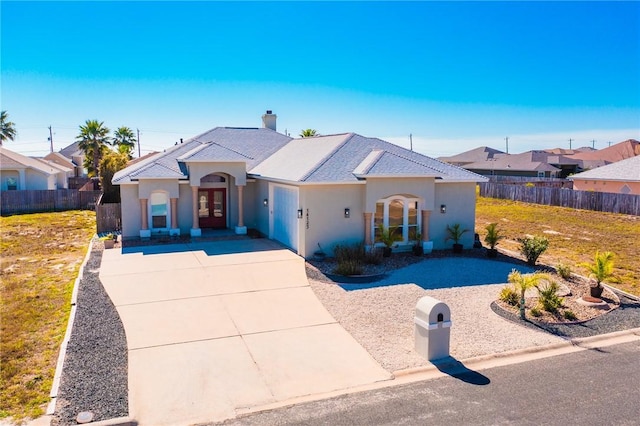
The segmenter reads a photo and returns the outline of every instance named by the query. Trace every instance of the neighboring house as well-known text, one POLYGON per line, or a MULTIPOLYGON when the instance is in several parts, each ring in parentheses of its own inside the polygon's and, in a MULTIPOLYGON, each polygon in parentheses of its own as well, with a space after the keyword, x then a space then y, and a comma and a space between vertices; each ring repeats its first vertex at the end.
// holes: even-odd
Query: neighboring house
POLYGON ((512 154, 502 155, 486 160, 464 165, 465 169, 481 175, 490 176, 490 175, 513 176, 538 177, 560 177, 563 172, 561 165, 565 160, 563 156, 550 154, 543 151, 530 151, 520 154, 512 154), (549 161, 553 161, 556 165, 549 164, 549 161))
POLYGON ((589 170, 636 156, 640 155, 640 142, 634 139, 630 139, 599 150, 593 150, 574 154, 570 157, 580 161, 580 171, 585 170, 589 170))
MULTIPOLYGON (((203 229, 233 228, 237 234, 245 234, 248 227, 284 244, 302 256, 309 257, 321 246, 328 255, 337 243, 365 242, 368 247, 375 243, 378 225, 398 226, 398 248, 409 248, 419 230, 425 249, 450 247, 451 243, 445 241, 447 225, 458 223, 471 231, 475 228, 475 184, 485 178, 382 140, 350 133, 295 139, 276 132, 276 116, 269 111, 263 117, 263 128, 234 128, 218 127, 119 171, 111 181, 120 187, 122 206, 122 232, 124 238, 148 237, 160 234, 201 236, 203 229)), ((473 231, 464 235, 463 245, 470 248, 473 244, 473 231)))
POLYGON ((629 158, 568 177, 573 181, 573 187, 575 190, 604 192, 628 194, 636 194, 640 195, 640 155, 629 158))
POLYGON ((0 146, 0 190, 4 191, 9 190, 51 190, 67 188, 67 183, 68 177, 72 175, 73 170, 47 160, 28 157, 12 151, 0 146))
POLYGON ((476 148, 453 156, 445 157, 438 157, 439 160, 454 165, 464 167, 468 164, 492 160, 498 157, 508 155, 502 151, 484 146, 476 148))
POLYGON ((73 142, 73 143, 60 150, 59 154, 63 156, 72 162, 74 166, 74 173, 73 177, 87 177, 87 172, 84 168, 84 163, 85 155, 83 151, 79 148, 79 142, 73 142))

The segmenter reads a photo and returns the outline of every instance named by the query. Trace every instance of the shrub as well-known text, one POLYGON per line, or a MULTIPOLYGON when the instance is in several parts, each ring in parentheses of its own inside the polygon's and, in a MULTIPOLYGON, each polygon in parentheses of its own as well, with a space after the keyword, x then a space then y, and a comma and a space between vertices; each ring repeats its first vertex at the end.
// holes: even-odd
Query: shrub
POLYGON ((536 262, 539 257, 548 247, 549 243, 548 239, 544 237, 536 236, 530 237, 528 236, 517 240, 521 243, 520 251, 522 255, 526 258, 529 265, 534 266, 536 262))
POLYGON ((562 305, 564 301, 563 298, 557 295, 557 291, 559 287, 556 282, 550 281, 544 285, 536 286, 539 295, 539 299, 538 301, 541 307, 546 311, 551 313, 555 313, 562 305))
POLYGON ((519 297, 518 293, 514 287, 510 285, 507 285, 500 291, 499 298, 502 301, 512 306, 517 306, 519 302, 519 297))
POLYGON ((378 250, 377 248, 373 247, 372 246, 370 250, 366 250, 364 255, 364 259, 363 259, 366 264, 377 265, 381 264, 383 260, 383 255, 382 250, 378 250))
POLYGON ((577 319, 576 315, 570 310, 565 310, 563 314, 564 318, 568 320, 573 321, 577 319))
POLYGON ((525 185, 525 187, 530 188, 536 187, 535 186, 535 184, 531 182, 527 182, 525 185))
POLYGON ((571 268, 568 264, 560 263, 556 266, 556 270, 559 276, 566 280, 570 279, 572 273, 571 268))
POLYGON ((542 314, 538 308, 534 307, 532 309, 531 307, 530 314, 534 317, 540 317, 542 314))
POLYGON ((346 261, 350 261, 352 260, 362 262, 365 258, 365 250, 364 243, 360 242, 349 245, 345 245, 337 244, 334 248, 334 255, 336 262, 340 263, 346 261))
POLYGON ((357 260, 349 259, 351 260, 344 260, 338 263, 334 271, 334 273, 347 276, 352 275, 361 275, 363 271, 363 267, 361 262, 357 260))

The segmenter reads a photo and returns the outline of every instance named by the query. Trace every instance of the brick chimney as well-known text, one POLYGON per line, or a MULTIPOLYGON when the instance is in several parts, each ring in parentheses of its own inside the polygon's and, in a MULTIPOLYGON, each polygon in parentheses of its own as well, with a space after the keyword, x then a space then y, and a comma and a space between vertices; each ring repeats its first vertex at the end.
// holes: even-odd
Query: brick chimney
POLYGON ((268 128, 272 130, 276 131, 276 123, 277 115, 273 114, 271 110, 267 110, 265 114, 262 117, 262 127, 264 128, 268 128))

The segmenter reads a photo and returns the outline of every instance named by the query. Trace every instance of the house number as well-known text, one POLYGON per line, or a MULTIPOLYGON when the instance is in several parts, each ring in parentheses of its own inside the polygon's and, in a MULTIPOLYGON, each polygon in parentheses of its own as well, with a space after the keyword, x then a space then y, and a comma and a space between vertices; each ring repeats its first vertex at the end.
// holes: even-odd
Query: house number
POLYGON ((309 229, 309 209, 306 209, 306 229, 309 229))

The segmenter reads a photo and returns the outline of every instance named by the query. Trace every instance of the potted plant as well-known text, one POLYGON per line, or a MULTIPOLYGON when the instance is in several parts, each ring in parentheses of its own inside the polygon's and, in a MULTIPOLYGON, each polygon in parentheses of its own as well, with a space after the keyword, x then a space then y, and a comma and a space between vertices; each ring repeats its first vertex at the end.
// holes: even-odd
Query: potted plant
POLYGON ((422 236, 420 231, 419 228, 416 228, 416 231, 414 243, 412 249, 414 255, 419 256, 423 255, 424 254, 424 250, 422 244, 422 236))
POLYGON ((463 248, 463 244, 459 244, 463 234, 469 231, 466 229, 462 229, 460 224, 457 223, 453 225, 447 225, 447 231, 448 235, 445 241, 453 240, 453 253, 461 253, 463 248))
POLYGON ((383 257, 390 257, 392 249, 394 243, 399 240, 398 236, 395 233, 398 227, 394 226, 389 228, 385 227, 382 223, 378 226, 379 232, 378 240, 384 244, 383 251, 383 257))
POLYGON ((596 285, 590 285, 590 296, 599 299, 602 295, 604 288, 602 282, 614 276, 613 271, 614 262, 613 264, 614 253, 610 252, 598 252, 597 250, 593 263, 581 263, 580 265, 586 268, 589 273, 589 277, 594 279, 596 285))
POLYGON ((485 227, 487 233, 484 239, 485 243, 489 245, 489 247, 487 250, 487 256, 491 258, 497 257, 497 251, 496 247, 499 241, 505 237, 498 228, 498 223, 491 223, 485 227))
POLYGON ((103 241, 105 250, 106 249, 110 249, 114 247, 117 236, 110 233, 102 237, 100 237, 100 240, 103 241))

